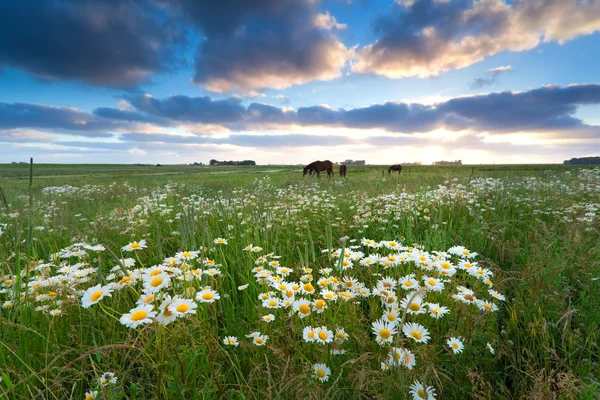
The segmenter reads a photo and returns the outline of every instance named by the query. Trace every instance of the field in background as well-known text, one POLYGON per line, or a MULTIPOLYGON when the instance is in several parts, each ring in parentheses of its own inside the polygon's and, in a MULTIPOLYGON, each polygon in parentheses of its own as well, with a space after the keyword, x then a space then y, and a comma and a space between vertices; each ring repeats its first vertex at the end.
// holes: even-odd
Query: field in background
MULTIPOLYGON (((35 165, 30 199, 28 165, 0 165, 0 184, 9 206, 0 205, 0 274, 3 278, 0 296, 0 398, 85 398, 87 393, 113 398, 412 398, 410 385, 418 382, 435 389, 437 398, 599 398, 600 256, 600 170, 558 165, 407 167, 400 176, 381 173, 387 166, 348 166, 348 179, 335 179, 302 177, 301 166, 228 166, 35 165), (191 300, 208 285, 222 297, 213 303, 196 302, 197 314, 185 315, 164 326, 154 322, 131 330, 118 320, 134 308, 149 278, 134 270, 164 264, 160 273, 169 275, 169 285, 160 291, 191 300), (425 313, 412 313, 400 304, 408 292, 399 287, 382 290, 386 277, 398 284, 412 272, 423 287, 428 276, 446 281, 443 292, 423 289, 423 301, 448 307, 451 312, 438 320, 425 313), (293 289, 292 300, 310 300, 311 315, 299 319, 299 311, 281 304, 272 309, 257 297, 262 293, 285 302, 287 290, 262 282, 254 269, 260 256, 294 270, 289 275, 266 263, 262 268, 272 276, 297 285, 313 282, 315 293, 293 289), (400 331, 392 334, 393 343, 380 343, 372 325, 394 308, 402 321, 398 327, 417 322, 428 330, 432 340, 422 344, 400 331), (323 344, 303 340, 305 326, 345 329, 346 338, 323 344), (98 283, 113 290, 112 295, 82 309, 82 292, 98 283), (497 310, 486 311, 484 306, 460 303, 454 296, 466 285, 497 310), (433 267, 446 259, 459 271, 449 277, 412 259, 421 250, 433 267), (387 361, 395 349, 409 350, 417 362, 414 368, 387 361), (458 268, 467 260, 478 262, 490 283, 458 268), (182 271, 182 255, 169 271, 170 258, 184 251, 201 251, 182 271), (460 245, 479 255, 473 260, 461 255, 435 253, 460 245), (314 365, 324 363, 332 372, 325 383, 315 376, 314 365), (460 336, 465 350, 457 355, 448 348, 447 339, 460 336), (147 249, 121 253, 123 245, 146 239, 147 249), (118 378, 116 384, 99 385, 97 380, 108 370, 118 378), (327 290, 336 296, 324 310, 317 309, 315 299, 326 298, 327 290), (210 271, 213 261, 220 275, 201 274, 178 280, 196 270, 210 271), (110 251, 120 259, 131 257, 135 265, 118 266, 110 251), (365 238, 388 244, 375 249, 360 243, 365 238), (264 345, 257 346, 250 332, 269 336, 264 345), (223 344, 224 336, 237 336, 238 347, 223 344), (330 252, 337 249, 351 252, 346 260, 330 252), (263 248, 256 252, 242 251, 249 244, 263 248), (84 242, 89 248, 102 243, 106 250, 85 250, 84 242), (410 253, 409 260, 386 261, 390 256, 403 258, 410 253), (371 267, 363 264, 370 255, 376 261, 371 267), (496 290, 504 300, 492 297, 488 289, 496 290), (215 244, 216 238, 227 238, 228 244, 215 244), (340 298, 347 292, 354 297, 349 302, 340 298), (361 286, 369 290, 369 296, 359 294, 361 286), (124 276, 132 276, 132 283, 122 282, 124 276), (345 290, 348 280, 358 285, 345 290), (274 322, 261 320, 271 313, 274 322)), ((158 295, 154 309, 160 313, 164 298, 158 295)))

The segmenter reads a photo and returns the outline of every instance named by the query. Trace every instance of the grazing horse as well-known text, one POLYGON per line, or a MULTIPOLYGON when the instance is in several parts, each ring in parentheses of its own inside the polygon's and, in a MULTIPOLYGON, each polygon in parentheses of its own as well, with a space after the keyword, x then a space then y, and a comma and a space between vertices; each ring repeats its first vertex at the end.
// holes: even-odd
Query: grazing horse
POLYGON ((339 173, 341 177, 346 177, 347 167, 346 165, 340 165, 339 169, 339 173))
POLYGON ((303 170, 303 177, 308 173, 312 176, 315 172, 319 178, 321 172, 326 170, 329 177, 334 176, 333 167, 333 163, 328 160, 324 161, 317 161, 313 162, 306 166, 303 170))
POLYGON ((402 168, 403 167, 399 164, 394 164, 388 168, 388 174, 389 174, 393 171, 397 171, 400 175, 402 168))

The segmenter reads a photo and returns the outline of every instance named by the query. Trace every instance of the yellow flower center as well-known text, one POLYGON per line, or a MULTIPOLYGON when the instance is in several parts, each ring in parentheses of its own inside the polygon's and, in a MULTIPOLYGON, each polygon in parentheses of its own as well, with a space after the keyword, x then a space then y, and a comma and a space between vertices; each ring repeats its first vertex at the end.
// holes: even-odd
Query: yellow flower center
POLYGON ((427 280, 427 283, 431 286, 435 286, 437 282, 435 280, 431 279, 427 280))
POLYGON ((310 339, 314 338, 315 334, 315 332, 314 331, 310 331, 310 333, 309 331, 307 335, 310 339))
POLYGON ((273 300, 271 300, 268 302, 268 306, 273 307, 275 307, 277 304, 277 302, 273 300))
POLYGON ((163 278, 159 277, 157 277, 151 280, 151 285, 154 287, 156 287, 162 284, 163 282, 163 278))
POLYGON ((142 310, 138 310, 133 313, 131 317, 132 321, 139 321, 144 319, 148 316, 147 315, 146 311, 142 310))
POLYGON ((452 343, 451 345, 453 349, 458 349, 459 347, 457 343, 452 343))
POLYGON ((328 299, 330 299, 334 298, 334 294, 332 293, 328 293, 324 296, 328 299))
POLYGON ((208 292, 207 292, 203 294, 202 297, 205 300, 210 300, 214 299, 214 295, 212 293, 208 292))
POLYGON ((413 285, 413 283, 409 281, 407 281, 403 284, 408 287, 412 287, 413 285))
POLYGON ((183 313, 187 312, 190 308, 190 306, 188 304, 184 303, 177 305, 176 309, 178 312, 183 313))
POLYGON ((314 288, 312 284, 308 283, 306 284, 304 284, 303 289, 308 292, 310 292, 314 291, 314 288))
POLYGON ((182 255, 182 257, 188 258, 192 256, 193 255, 189 252, 183 252, 182 255))
POLYGON ((321 331, 318 333, 318 337, 322 340, 323 340, 327 339, 327 335, 328 336, 326 332, 325 331, 321 331))
POLYGON ((318 369, 316 373, 319 378, 324 378, 326 374, 324 370, 322 369, 318 369))
POLYGON ((417 393, 418 393, 419 397, 423 399, 427 399, 426 398, 425 390, 423 389, 419 389, 417 393))
POLYGON ((345 337, 344 333, 342 332, 337 332, 336 334, 336 338, 340 339, 344 339, 345 337))
POLYGON ((397 318, 396 317, 393 313, 389 313, 387 316, 387 317, 389 321, 393 321, 397 318))
POLYGON ((411 332, 412 337, 418 340, 420 340, 422 338, 422 334, 418 331, 416 330, 411 332))
POLYGON ((492 306, 491 305, 487 303, 483 303, 483 307, 488 310, 491 310, 492 308, 492 306))
POLYGON ((255 339, 255 342, 258 344, 263 344, 264 342, 265 341, 261 338, 259 337, 255 339))
POLYGON ((398 246, 397 245, 397 243, 393 241, 391 242, 389 242, 389 246, 392 247, 398 246))
POLYGON ((475 300, 474 299, 474 296, 471 294, 466 294, 462 297, 464 297, 464 299, 471 301, 475 300))
POLYGON ((468 269, 472 267, 472 264, 470 263, 464 263, 464 267, 468 269))
POLYGON ((119 284, 124 284, 132 280, 132 278, 128 276, 126 276, 122 278, 119 282, 119 284))
POLYGON ((321 299, 317 299, 315 303, 316 308, 320 310, 325 306, 325 301, 321 299))
POLYGON ((417 303, 411 303, 408 308, 413 311, 415 311, 415 312, 420 310, 421 308, 421 306, 417 303))
POLYGON ((105 292, 101 291, 102 290, 94 292, 91 296, 91 300, 94 302, 98 301, 98 300, 104 293, 105 292))
POLYGON ((451 267, 451 265, 447 262, 442 262, 441 265, 442 268, 445 269, 450 269, 451 267))
POLYGON ((140 248, 140 244, 136 242, 133 242, 130 246, 130 248, 134 249, 139 248, 140 248))
POLYGON ((310 307, 306 304, 301 304, 299 307, 299 311, 303 314, 308 314, 310 311, 310 307))
POLYGON ((280 284, 279 286, 278 284, 278 289, 280 290, 284 290, 286 289, 286 285, 284 284, 280 284))
POLYGON ((385 328, 381 329, 379 333, 382 339, 388 339, 391 335, 391 334, 390 330, 389 330, 385 328))
POLYGON ((145 298, 144 303, 147 303, 145 304, 152 302, 154 299, 154 295, 150 295, 145 298))
POLYGON ((156 270, 152 270, 150 274, 150 276, 155 276, 161 273, 161 270, 159 269, 154 269, 156 270))

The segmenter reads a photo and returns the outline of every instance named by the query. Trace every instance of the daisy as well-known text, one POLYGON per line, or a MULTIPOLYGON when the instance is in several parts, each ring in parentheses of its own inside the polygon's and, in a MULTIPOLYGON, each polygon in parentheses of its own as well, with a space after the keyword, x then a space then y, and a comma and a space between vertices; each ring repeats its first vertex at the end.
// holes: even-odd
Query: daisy
POLYGON ((428 307, 430 312, 429 315, 433 318, 437 319, 442 317, 451 311, 448 308, 444 306, 440 306, 439 304, 435 303, 427 303, 427 307, 428 307))
POLYGON ((166 295, 163 300, 163 301, 159 307, 159 312, 156 317, 157 322, 162 325, 167 325, 176 320, 177 316, 169 310, 169 306, 170 306, 174 299, 173 299, 168 295, 166 295))
POLYGON ((85 393, 85 400, 92 400, 96 399, 98 395, 98 391, 89 391, 85 393))
POLYGON ((413 397, 413 400, 435 400, 435 389, 432 387, 424 385, 418 381, 415 381, 410 387, 410 393, 413 397))
POLYGON ((240 291, 242 291, 248 288, 249 285, 247 284, 243 284, 245 285, 238 286, 237 290, 238 289, 240 291))
POLYGON ((125 246, 121 248, 122 251, 131 252, 129 251, 140 250, 146 248, 146 241, 147 240, 143 239, 138 242, 134 241, 125 246))
POLYGON ((388 309, 384 314, 382 317, 383 320, 389 322, 389 323, 394 325, 398 323, 399 321, 398 315, 398 311, 394 309, 388 309))
POLYGON ((339 344, 343 343, 344 341, 348 340, 349 335, 345 332, 344 328, 338 328, 337 330, 336 328, 335 338, 335 342, 339 344))
POLYGON ((99 283, 98 285, 88 288, 84 293, 82 297, 82 308, 88 308, 92 305, 97 303, 105 297, 110 296, 112 291, 111 287, 107 286, 102 287, 99 283))
POLYGON ((223 340, 223 344, 227 345, 231 345, 237 347, 239 344, 238 338, 234 336, 226 336, 223 340))
POLYGON ((303 329, 303 340, 306 342, 312 342, 316 341, 316 330, 310 326, 308 326, 303 329))
POLYGON ((227 239, 225 239, 220 237, 215 239, 214 238, 214 243, 217 244, 227 245, 228 244, 227 239))
POLYGON ((332 331, 328 329, 324 326, 320 326, 322 327, 315 328, 315 341, 321 344, 324 344, 332 342, 334 336, 332 331))
POLYGON ((432 278, 434 277, 423 276, 423 281, 426 288, 431 291, 436 292, 441 292, 444 288, 444 284, 440 279, 432 278))
POLYGON ((280 305, 280 300, 276 298, 272 297, 269 297, 262 301, 262 306, 266 308, 273 309, 278 308, 280 305))
POLYGON ((328 381, 330 374, 331 376, 331 371, 329 367, 328 367, 324 364, 314 364, 313 367, 314 376, 319 380, 322 382, 324 382, 328 381))
POLYGON ((261 335, 259 332, 258 335, 253 335, 253 343, 257 346, 262 346, 266 344, 266 342, 269 338, 269 336, 265 335, 261 335))
POLYGON ((293 302, 293 310, 297 312, 300 317, 300 318, 304 318, 310 314, 311 312, 311 302, 305 299, 299 299, 293 302))
POLYGON ((150 293, 155 293, 166 287, 170 285, 170 276, 166 273, 163 272, 157 275, 145 278, 144 283, 144 288, 145 292, 150 293))
POLYGON ((488 312, 493 312, 498 310, 498 307, 494 304, 488 301, 476 299, 475 303, 480 310, 488 312))
POLYGON ((401 300, 400 304, 401 308, 405 310, 409 314, 419 314, 426 313, 422 303, 422 298, 420 295, 408 294, 405 298, 401 300))
POLYGON ((496 299, 501 301, 505 301, 505 296, 491 289, 488 290, 488 291, 490 295, 496 299))
POLYGON ((269 323, 275 320, 275 316, 272 314, 268 314, 262 317, 263 322, 264 321, 268 323, 269 323))
POLYGON ((212 303, 215 301, 220 299, 220 296, 218 292, 213 290, 209 287, 207 287, 202 290, 196 294, 196 300, 206 303, 212 303))
POLYGON ((197 304, 190 299, 176 298, 168 307, 169 311, 178 317, 182 317, 188 315, 196 313, 197 304))
POLYGON ((429 333, 427 329, 421 325, 417 323, 407 323, 403 326, 402 330, 406 337, 414 339, 418 343, 426 343, 429 341, 430 337, 429 333))
POLYGON ((454 354, 458 354, 462 352, 464 348, 464 345, 462 341, 458 338, 453 337, 449 339, 448 338, 447 343, 448 345, 454 353, 454 354))
POLYGON ((372 323, 372 328, 373 332, 376 336, 376 340, 380 345, 384 345, 386 343, 391 343, 393 339, 393 335, 397 333, 395 324, 390 324, 388 321, 379 320, 372 323))
POLYGON ((486 345, 491 354, 493 355, 495 354, 495 350, 491 345, 488 341, 488 343, 486 345))
POLYGON ((153 319, 156 315, 151 305, 142 305, 137 307, 130 310, 130 312, 121 316, 120 321, 122 324, 130 328, 135 328, 142 324, 148 324, 153 322, 153 319))
POLYGON ((102 374, 102 375, 99 379, 99 384, 103 387, 104 387, 110 384, 116 384, 118 378, 117 377, 116 378, 114 373, 110 372, 106 372, 102 374))

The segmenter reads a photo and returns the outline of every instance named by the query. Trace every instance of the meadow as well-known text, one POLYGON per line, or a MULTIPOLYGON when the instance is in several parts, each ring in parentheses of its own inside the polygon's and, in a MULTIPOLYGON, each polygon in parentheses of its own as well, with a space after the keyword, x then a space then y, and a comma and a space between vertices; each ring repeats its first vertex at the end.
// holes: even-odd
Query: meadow
POLYGON ((127 165, 39 165, 34 165, 32 177, 28 165, 0 165, 0 362, 0 399, 272 399, 600 399, 600 168, 556 165, 408 167, 399 175, 382 174, 383 166, 348 166, 348 178, 302 177, 301 166, 224 167, 127 165))

